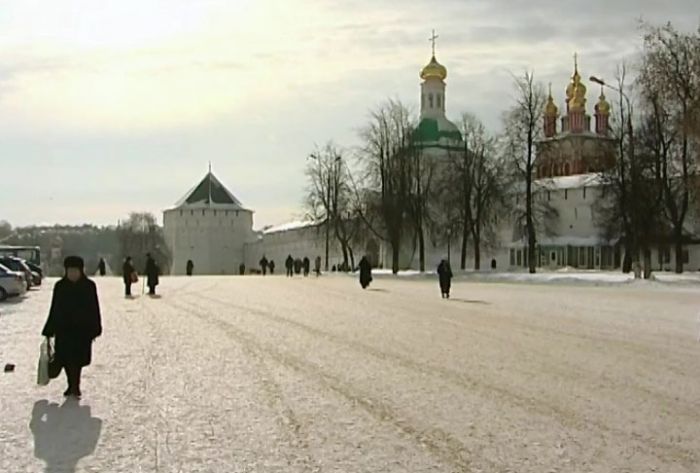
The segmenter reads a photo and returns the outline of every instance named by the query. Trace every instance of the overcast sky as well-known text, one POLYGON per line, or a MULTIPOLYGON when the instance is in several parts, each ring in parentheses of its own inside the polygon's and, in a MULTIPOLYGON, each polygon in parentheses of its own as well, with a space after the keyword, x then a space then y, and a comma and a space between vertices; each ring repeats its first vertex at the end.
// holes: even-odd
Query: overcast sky
MULTIPOLYGON (((670 21, 683 31, 697 28, 700 18, 697 0, 542 1, 496 0, 385 1, 379 0, 123 0, 111 2, 88 0, 2 0, 0 16, 0 217, 17 226, 38 223, 80 223, 113 224, 134 210, 155 212, 158 216, 204 176, 211 160, 214 172, 247 207, 255 210, 256 227, 283 222, 301 215, 305 158, 314 146, 330 139, 347 148, 357 144, 357 131, 367 120, 368 110, 390 96, 418 108, 419 70, 431 58, 428 38, 433 27, 438 32, 437 59, 448 68, 447 113, 453 118, 469 110, 496 132, 502 112, 511 103, 511 74, 532 68, 543 83, 551 82, 559 106, 573 67, 573 53, 578 51, 581 74, 611 77, 618 61, 633 57, 640 47, 639 19, 660 23, 670 21)), ((599 90, 590 86, 588 99, 593 104, 599 90)))

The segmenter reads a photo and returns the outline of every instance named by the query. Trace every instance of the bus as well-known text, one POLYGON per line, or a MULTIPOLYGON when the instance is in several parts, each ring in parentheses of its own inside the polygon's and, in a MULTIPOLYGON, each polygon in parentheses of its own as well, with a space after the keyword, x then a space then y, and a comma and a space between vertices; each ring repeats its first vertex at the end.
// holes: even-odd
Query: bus
POLYGON ((0 245, 0 256, 13 256, 21 258, 38 266, 41 266, 41 251, 39 246, 20 246, 0 245))

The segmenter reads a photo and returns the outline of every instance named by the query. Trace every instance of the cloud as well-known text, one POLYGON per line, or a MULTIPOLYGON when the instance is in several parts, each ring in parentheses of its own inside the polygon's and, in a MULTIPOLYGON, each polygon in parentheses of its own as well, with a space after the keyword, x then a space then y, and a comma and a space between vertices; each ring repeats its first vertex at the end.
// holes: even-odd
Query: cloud
MULTIPOLYGON (((119 2, 14 0, 4 2, 0 18, 0 108, 0 142, 19 175, 30 176, 42 192, 3 211, 14 224, 53 220, 113 222, 128 210, 167 208, 202 176, 210 159, 218 176, 256 213, 257 224, 277 223, 301 204, 304 184, 303 167, 307 152, 330 139, 348 147, 357 144, 357 131, 367 120, 368 110, 389 96, 417 107, 419 88, 418 70, 430 59, 429 31, 438 30, 437 58, 448 68, 447 108, 451 117, 470 110, 497 131, 502 113, 512 100, 512 74, 532 69, 543 83, 551 82, 559 103, 573 68, 573 52, 579 52, 582 74, 611 77, 620 60, 633 57, 640 47, 639 17, 658 23, 670 20, 683 29, 697 29, 694 0, 590 2, 529 0, 446 0, 438 2, 404 0, 399 9, 395 2, 371 0, 201 0, 123 0, 119 2), (78 179, 82 195, 77 196, 63 184, 78 179)), ((9 183, 2 192, 23 193, 21 183, 9 183)), ((589 103, 596 92, 589 86, 589 103)))

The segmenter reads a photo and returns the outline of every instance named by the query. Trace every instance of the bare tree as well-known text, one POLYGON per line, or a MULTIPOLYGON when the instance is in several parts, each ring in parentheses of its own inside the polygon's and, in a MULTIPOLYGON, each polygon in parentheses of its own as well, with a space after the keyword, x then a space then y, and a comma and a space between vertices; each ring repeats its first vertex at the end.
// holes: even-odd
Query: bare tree
POLYGON ((697 161, 698 143, 693 133, 700 97, 700 34, 681 34, 670 24, 661 27, 646 26, 642 58, 641 73, 638 80, 646 112, 650 119, 648 130, 653 136, 653 149, 660 164, 660 181, 662 185, 665 215, 670 224, 675 251, 675 272, 683 272, 683 255, 684 227, 690 204, 697 161))
POLYGON ((489 135, 484 126, 474 115, 466 113, 462 115, 461 130, 464 138, 461 150, 450 150, 447 171, 444 175, 441 183, 443 188, 442 204, 443 212, 449 215, 449 209, 457 209, 457 222, 461 235, 461 268, 465 269, 466 265, 468 240, 473 241, 474 268, 480 270, 482 243, 491 239, 495 224, 494 211, 504 205, 502 178, 504 174, 501 161, 497 157, 495 137, 489 135))
POLYGON ((328 269, 330 232, 333 231, 333 238, 337 240, 343 253, 343 268, 348 269, 354 267, 354 255, 352 249, 351 242, 358 232, 354 211, 355 207, 353 196, 352 177, 340 149, 330 141, 324 148, 315 150, 310 156, 306 171, 308 182, 306 201, 306 207, 311 217, 318 221, 323 220, 326 233, 326 270, 328 269))
POLYGON ((392 270, 395 275, 400 270, 400 253, 402 238, 409 224, 411 187, 414 183, 412 176, 412 163, 418 150, 413 141, 415 125, 410 113, 402 103, 396 100, 389 100, 371 113, 371 121, 362 133, 364 144, 360 159, 364 165, 364 182, 366 187, 362 192, 364 199, 362 217, 373 233, 389 243, 392 251, 392 270))
POLYGON ((117 228, 117 236, 122 257, 131 256, 137 268, 145 266, 145 254, 150 252, 158 262, 164 273, 167 272, 170 265, 171 256, 165 242, 162 228, 158 224, 155 216, 150 213, 131 212, 127 220, 121 222, 117 228))
POLYGON ((524 193, 525 205, 524 214, 515 216, 517 220, 523 220, 528 244, 528 264, 530 273, 536 273, 536 249, 537 241, 535 208, 533 187, 536 144, 540 137, 540 123, 544 108, 546 98, 543 87, 534 81, 534 72, 525 72, 522 77, 514 77, 514 83, 516 95, 515 104, 507 113, 505 119, 505 134, 504 148, 507 158, 514 166, 519 182, 524 182, 524 193))
POLYGON ((5 220, 0 220, 0 241, 1 243, 3 239, 7 239, 9 237, 13 234, 13 228, 11 224, 5 220))

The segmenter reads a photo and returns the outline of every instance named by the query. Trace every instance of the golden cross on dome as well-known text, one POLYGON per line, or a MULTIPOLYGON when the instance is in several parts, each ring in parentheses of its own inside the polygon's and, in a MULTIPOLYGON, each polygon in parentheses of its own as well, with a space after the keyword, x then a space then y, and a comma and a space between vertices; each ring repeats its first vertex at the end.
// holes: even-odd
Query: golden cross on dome
POLYGON ((578 55, 576 51, 574 54, 575 70, 576 72, 577 70, 577 63, 578 55))
POLYGON ((440 37, 439 36, 435 34, 435 30, 433 28, 431 38, 430 36, 429 40, 432 44, 432 55, 435 56, 435 47, 436 39, 440 37))

